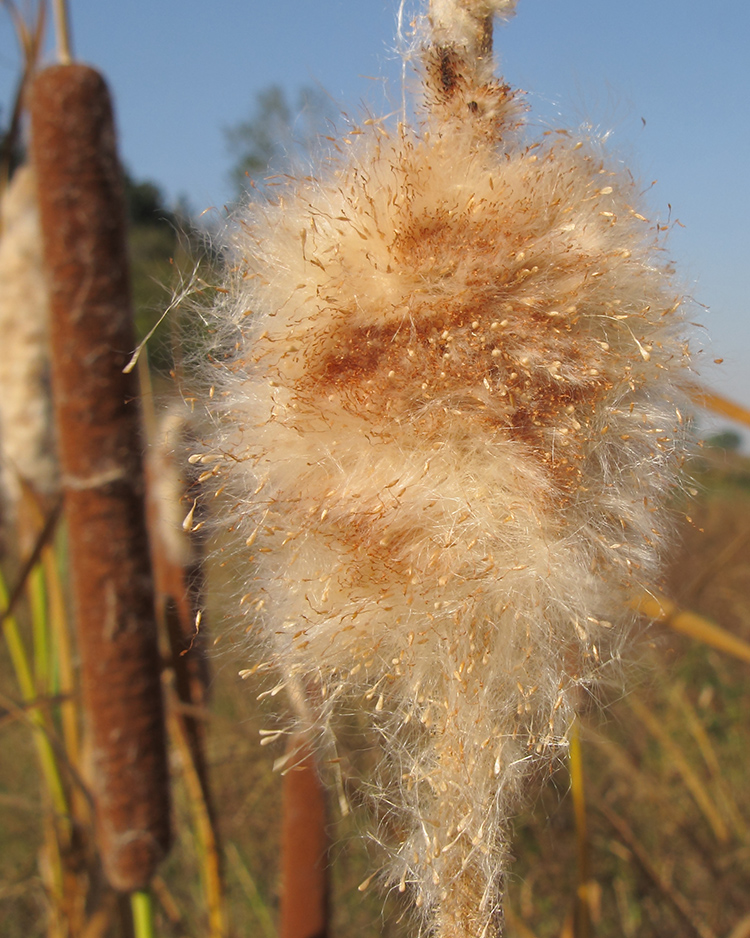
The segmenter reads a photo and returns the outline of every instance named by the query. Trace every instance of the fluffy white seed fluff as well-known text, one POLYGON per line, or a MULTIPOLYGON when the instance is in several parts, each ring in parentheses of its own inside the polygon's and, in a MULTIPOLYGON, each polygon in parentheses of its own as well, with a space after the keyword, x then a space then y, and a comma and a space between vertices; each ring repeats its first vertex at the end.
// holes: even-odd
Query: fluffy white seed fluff
POLYGON ((34 173, 29 167, 21 167, 15 173, 0 203, 0 389, 0 477, 4 497, 12 507, 20 498, 22 482, 29 484, 40 494, 50 494, 57 485, 57 468, 54 456, 49 378, 49 353, 47 333, 48 302, 42 259, 41 239, 36 202, 34 173))
POLYGON ((196 474, 193 468, 186 464, 185 457, 190 451, 192 440, 190 413, 183 403, 171 402, 159 416, 155 429, 154 440, 148 452, 147 464, 150 495, 153 501, 155 532, 169 562, 177 567, 185 568, 197 563, 196 546, 188 531, 197 529, 200 522, 193 509, 186 523, 184 509, 185 494, 196 474))
POLYGON ((319 725, 334 732, 338 710, 364 705, 383 737, 383 773, 373 784, 380 804, 392 884, 412 891, 428 932, 447 938, 476 938, 498 932, 508 824, 526 782, 563 748, 576 704, 619 654, 628 619, 627 596, 655 580, 666 527, 659 505, 674 479, 681 437, 675 391, 685 364, 679 301, 630 174, 605 159, 596 142, 560 131, 530 144, 519 137, 520 105, 504 84, 475 77, 463 46, 434 41, 425 52, 426 115, 423 126, 389 131, 377 123, 350 131, 318 178, 296 179, 270 204, 255 206, 237 219, 213 321, 216 338, 211 371, 213 439, 195 459, 221 492, 220 523, 232 536, 242 612, 272 665, 319 725))

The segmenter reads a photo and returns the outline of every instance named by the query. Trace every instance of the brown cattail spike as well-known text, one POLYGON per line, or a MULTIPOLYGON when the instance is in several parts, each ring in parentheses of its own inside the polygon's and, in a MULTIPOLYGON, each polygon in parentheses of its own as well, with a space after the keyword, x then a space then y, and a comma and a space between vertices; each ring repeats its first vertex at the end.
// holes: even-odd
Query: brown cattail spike
POLYGON ((82 664, 82 682, 90 745, 90 782, 95 802, 99 838, 105 870, 113 886, 124 891, 145 887, 170 841, 168 783, 150 560, 144 515, 142 450, 135 378, 122 373, 134 344, 125 233, 124 199, 109 92, 99 73, 84 65, 54 66, 40 73, 31 90, 32 152, 36 168, 51 310, 52 378, 70 550, 71 575, 82 664))

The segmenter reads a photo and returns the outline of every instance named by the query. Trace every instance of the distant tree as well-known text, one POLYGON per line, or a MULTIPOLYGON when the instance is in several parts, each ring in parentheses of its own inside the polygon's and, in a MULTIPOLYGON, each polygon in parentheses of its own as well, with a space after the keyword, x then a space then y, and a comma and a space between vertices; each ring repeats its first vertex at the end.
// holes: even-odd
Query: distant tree
POLYGON ((163 194, 157 185, 150 181, 137 182, 125 171, 125 193, 130 224, 134 226, 147 225, 161 226, 165 223, 170 226, 174 225, 175 219, 174 214, 165 206, 163 194))
POLYGON ((251 117, 224 130, 228 151, 235 159, 230 175, 238 197, 248 188, 248 177, 256 178, 270 172, 293 168, 294 164, 309 155, 337 111, 328 96, 320 89, 304 86, 298 90, 295 107, 291 106, 283 88, 277 85, 272 85, 257 93, 251 117))
POLYGON ((717 448, 732 452, 737 452, 741 448, 742 442, 742 438, 740 434, 732 430, 725 430, 709 436, 705 441, 705 444, 713 448, 717 448))
POLYGON ((24 149, 20 141, 17 124, 11 119, 10 125, 6 124, 4 116, 0 115, 0 179, 8 179, 24 159, 24 149))

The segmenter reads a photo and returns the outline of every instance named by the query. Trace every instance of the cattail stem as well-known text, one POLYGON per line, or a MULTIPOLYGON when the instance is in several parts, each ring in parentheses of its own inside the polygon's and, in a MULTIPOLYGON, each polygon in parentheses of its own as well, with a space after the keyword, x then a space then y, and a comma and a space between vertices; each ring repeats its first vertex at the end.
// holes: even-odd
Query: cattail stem
POLYGON ((440 45, 448 43, 465 47, 467 54, 473 58, 488 58, 492 56, 493 33, 493 15, 487 8, 487 4, 473 0, 430 0, 430 17, 434 43, 440 45))
POLYGON ((284 776, 282 810, 282 888, 280 938, 325 938, 328 934, 327 815, 325 797, 314 757, 304 737, 294 736, 289 745, 297 752, 297 762, 284 776))
POLYGON ((58 59, 60 64, 66 65, 71 64, 73 60, 70 27, 70 19, 68 13, 68 7, 67 0, 54 0, 53 6, 54 10, 57 42, 58 59))
POLYGON ((82 665, 82 685, 91 752, 91 778, 100 847, 105 870, 112 885, 125 892, 145 887, 169 844, 169 799, 164 727, 149 548, 145 521, 141 439, 135 377, 122 373, 134 344, 125 234, 124 200, 109 93, 103 80, 91 67, 64 64, 44 70, 31 86, 32 154, 36 165, 46 267, 50 291, 52 372, 56 422, 69 538, 72 587, 82 665))
POLYGON ((580 738, 580 728, 577 720, 572 727, 570 737, 569 764, 570 768, 570 781, 575 819, 578 860, 578 885, 575 905, 574 924, 574 932, 577 938, 588 938, 591 932, 591 925, 589 905, 590 861, 589 853, 582 753, 580 738))
POLYGON ((156 933, 154 925, 154 917, 153 900, 150 892, 146 891, 134 891, 131 896, 131 909, 133 921, 133 930, 134 938, 156 938, 156 933))

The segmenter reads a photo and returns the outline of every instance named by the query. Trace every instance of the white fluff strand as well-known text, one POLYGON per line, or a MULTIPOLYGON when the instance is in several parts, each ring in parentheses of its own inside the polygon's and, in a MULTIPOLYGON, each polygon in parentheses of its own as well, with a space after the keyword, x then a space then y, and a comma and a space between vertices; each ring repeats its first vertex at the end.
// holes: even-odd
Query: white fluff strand
POLYGON ((597 143, 562 131, 528 145, 516 133, 523 112, 514 93, 477 63, 463 13, 488 15, 501 3, 435 3, 423 57, 424 123, 390 133, 376 122, 351 131, 337 161, 319 176, 292 181, 277 201, 243 212, 234 230, 213 322, 211 440, 192 460, 204 467, 202 481, 221 493, 217 524, 236 574, 246 628, 258 637, 270 665, 293 690, 315 689, 299 708, 325 734, 335 732, 338 713, 364 705, 383 740, 382 770, 372 784, 390 857, 389 882, 412 893, 428 932, 442 938, 486 938, 499 934, 509 821, 530 781, 563 749, 578 700, 616 663, 628 632, 627 597, 653 582, 669 525, 659 508, 677 475, 682 449, 678 390, 687 361, 679 299, 630 175, 606 160, 597 143), (448 36, 455 10, 458 39, 448 36))

